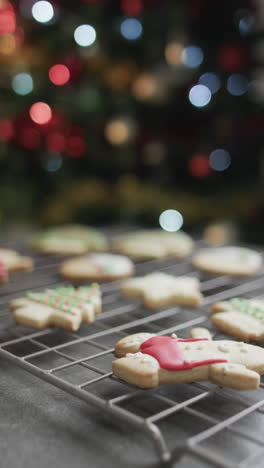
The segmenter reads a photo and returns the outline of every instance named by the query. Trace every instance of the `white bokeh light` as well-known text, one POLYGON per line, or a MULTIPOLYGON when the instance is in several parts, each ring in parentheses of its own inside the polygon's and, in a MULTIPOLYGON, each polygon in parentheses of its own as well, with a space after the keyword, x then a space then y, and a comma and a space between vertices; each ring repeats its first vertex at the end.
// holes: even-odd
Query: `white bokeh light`
POLYGON ((189 92, 189 100, 193 106, 198 107, 203 107, 207 105, 210 101, 212 96, 210 89, 206 86, 199 84, 192 87, 189 92))
POLYGON ((190 68, 195 68, 202 64, 204 58, 204 54, 201 48, 197 46, 188 46, 183 50, 182 55, 182 61, 186 66, 190 68))
POLYGON ((120 29, 122 36, 128 40, 135 40, 139 38, 142 34, 143 29, 140 21, 134 18, 128 18, 121 22, 120 29))
POLYGON ((16 75, 15 75, 12 80, 12 87, 16 94, 22 95, 23 96, 28 94, 32 92, 33 88, 33 81, 31 75, 27 73, 20 73, 16 75))
POLYGON ((240 96, 244 94, 248 91, 248 82, 247 78, 243 75, 239 74, 233 74, 228 78, 227 83, 227 89, 229 93, 235 96, 240 96))
POLYGON ((217 149, 213 151, 212 151, 209 157, 209 163, 212 169, 216 170, 217 171, 223 171, 227 169, 230 165, 231 163, 231 157, 229 152, 223 149, 217 149))
POLYGON ((76 42, 79 46, 86 47, 91 45, 95 42, 96 38, 96 32, 93 26, 86 24, 84 24, 77 27, 74 32, 74 38, 76 42))
POLYGON ((33 5, 32 10, 32 15, 35 20, 41 23, 46 23, 48 22, 52 19, 54 15, 54 11, 53 7, 51 3, 45 0, 40 0, 42 1, 38 1, 33 5))
POLYGON ((207 87, 208 87, 212 94, 216 93, 220 88, 221 83, 219 77, 214 73, 209 72, 201 75, 199 79, 199 84, 201 84, 207 87))
POLYGON ((162 212, 159 218, 159 223, 162 229, 169 232, 175 232, 181 229, 181 228, 183 224, 183 217, 179 211, 173 209, 169 209, 162 212))

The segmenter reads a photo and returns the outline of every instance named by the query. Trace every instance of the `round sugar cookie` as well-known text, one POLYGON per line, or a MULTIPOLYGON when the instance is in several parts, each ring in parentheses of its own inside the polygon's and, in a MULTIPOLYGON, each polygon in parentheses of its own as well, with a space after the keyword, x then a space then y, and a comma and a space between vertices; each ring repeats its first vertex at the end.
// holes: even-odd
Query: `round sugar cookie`
POLYGON ((153 259, 171 256, 181 259, 189 255, 193 248, 193 242, 190 236, 183 232, 167 232, 160 229, 156 229, 152 230, 143 230, 119 236, 114 239, 112 245, 114 251, 127 255, 141 259, 153 259))
POLYGON ((105 236, 94 228, 78 225, 65 225, 45 230, 31 237, 30 246, 42 253, 49 254, 72 255, 77 255, 92 251, 104 251, 107 247, 107 242, 105 236))
POLYGON ((104 253, 94 253, 88 255, 70 259, 62 263, 59 270, 60 274, 65 278, 72 281, 85 281, 89 280, 104 281, 111 281, 132 276, 134 272, 134 266, 131 260, 126 256, 104 253))
POLYGON ((259 270, 262 264, 262 259, 260 254, 253 250, 247 248, 231 246, 226 247, 200 249, 193 257, 193 266, 208 273, 238 276, 252 276, 259 270))
POLYGON ((7 280, 8 272, 25 271, 31 271, 33 268, 33 260, 29 257, 22 256, 15 251, 10 249, 0 248, 0 255, 1 273, 2 281, 7 280))

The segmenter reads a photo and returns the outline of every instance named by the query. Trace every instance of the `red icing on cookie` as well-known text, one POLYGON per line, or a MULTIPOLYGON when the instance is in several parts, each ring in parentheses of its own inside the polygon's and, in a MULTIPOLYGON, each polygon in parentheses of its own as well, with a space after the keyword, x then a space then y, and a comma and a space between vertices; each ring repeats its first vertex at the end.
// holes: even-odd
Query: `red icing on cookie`
POLYGON ((181 348, 178 343, 180 342, 203 341, 208 340, 204 338, 200 339, 179 339, 176 337, 156 336, 149 339, 142 343, 140 349, 142 353, 150 355, 155 358, 163 369, 177 371, 184 370, 188 370, 198 366, 207 365, 215 363, 220 363, 227 362, 227 360, 221 359, 212 359, 201 361, 185 361, 184 354, 181 348))

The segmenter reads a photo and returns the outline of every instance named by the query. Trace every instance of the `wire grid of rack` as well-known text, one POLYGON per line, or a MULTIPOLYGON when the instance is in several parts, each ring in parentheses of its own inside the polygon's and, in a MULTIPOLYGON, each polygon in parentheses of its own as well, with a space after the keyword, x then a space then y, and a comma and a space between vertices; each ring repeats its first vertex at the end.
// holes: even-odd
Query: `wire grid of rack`
POLYGON ((194 309, 175 306, 154 312, 144 308, 140 302, 128 300, 120 295, 120 281, 102 284, 103 310, 94 323, 82 325, 78 332, 53 329, 34 331, 14 325, 8 306, 9 300, 22 295, 27 290, 40 290, 65 284, 57 274, 57 268, 62 259, 55 256, 46 257, 35 254, 35 270, 31 273, 22 273, 12 276, 9 283, 1 286, 0 296, 1 314, 0 345, 0 356, 82 400, 93 405, 120 424, 124 423, 139 430, 151 439, 161 460, 166 461, 188 454, 214 466, 225 467, 249 466, 264 453, 263 438, 260 434, 264 419, 264 383, 258 390, 251 392, 239 392, 221 388, 208 383, 181 384, 172 386, 162 386, 156 389, 146 390, 139 389, 117 379, 111 374, 111 363, 114 358, 113 347, 117 340, 132 333, 146 331, 163 335, 175 333, 182 337, 187 337, 191 328, 198 325, 211 329, 215 339, 226 337, 213 329, 208 317, 208 308, 213 302, 241 295, 248 297, 262 297, 264 282, 264 269, 256 277, 239 280, 224 276, 206 276, 193 270, 190 259, 182 261, 171 260, 155 260, 136 263, 136 274, 142 275, 157 270, 176 275, 190 275, 200 278, 205 299, 202 307, 194 309))

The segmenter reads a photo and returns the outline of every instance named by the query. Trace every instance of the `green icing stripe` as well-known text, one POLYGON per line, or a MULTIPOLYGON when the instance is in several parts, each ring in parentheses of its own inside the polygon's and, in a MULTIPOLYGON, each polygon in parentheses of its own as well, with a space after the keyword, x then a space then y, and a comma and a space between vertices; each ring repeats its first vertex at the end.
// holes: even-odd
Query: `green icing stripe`
POLYGON ((233 306, 238 310, 241 312, 246 313, 258 319, 263 320, 264 320, 264 310, 251 304, 249 301, 243 298, 235 298, 230 301, 233 306))
POLYGON ((42 304, 46 304, 61 311, 75 315, 73 308, 81 306, 85 302, 89 303, 93 301, 93 297, 85 297, 89 294, 94 293, 94 288, 92 284, 92 286, 84 287, 77 289, 77 290, 72 287, 60 287, 53 290, 47 290, 43 293, 35 293, 29 292, 26 296, 31 300, 42 304))

